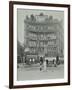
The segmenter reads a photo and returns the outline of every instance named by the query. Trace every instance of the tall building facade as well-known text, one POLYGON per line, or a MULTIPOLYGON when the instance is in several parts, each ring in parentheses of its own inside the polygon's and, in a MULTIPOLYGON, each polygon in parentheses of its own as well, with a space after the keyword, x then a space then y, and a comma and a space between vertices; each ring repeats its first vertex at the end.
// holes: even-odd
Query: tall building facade
POLYGON ((43 13, 39 14, 41 15, 31 15, 30 17, 26 16, 26 19, 24 21, 24 40, 26 48, 30 48, 29 49, 28 53, 29 57, 35 57, 43 55, 43 56, 52 57, 56 57, 57 55, 62 56, 63 56, 64 45, 63 40, 64 42, 63 30, 63 26, 62 28, 61 22, 56 19, 52 19, 54 18, 51 16, 48 17, 48 15, 43 15, 43 13))

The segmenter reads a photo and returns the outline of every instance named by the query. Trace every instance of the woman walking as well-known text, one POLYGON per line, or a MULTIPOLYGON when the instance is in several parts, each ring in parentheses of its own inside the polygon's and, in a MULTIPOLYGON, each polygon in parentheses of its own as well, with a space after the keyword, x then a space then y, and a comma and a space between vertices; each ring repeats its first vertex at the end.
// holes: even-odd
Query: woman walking
POLYGON ((44 59, 44 71, 46 71, 46 59, 44 59))

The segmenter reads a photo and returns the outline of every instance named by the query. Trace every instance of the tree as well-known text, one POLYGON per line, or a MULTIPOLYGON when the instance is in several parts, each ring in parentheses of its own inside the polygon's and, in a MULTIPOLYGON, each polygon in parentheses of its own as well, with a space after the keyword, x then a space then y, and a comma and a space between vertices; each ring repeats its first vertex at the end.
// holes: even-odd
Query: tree
POLYGON ((29 18, 27 14, 26 17, 27 21, 29 18))
POLYGON ((23 47, 20 43, 21 42, 17 41, 17 56, 20 56, 22 61, 23 61, 24 52, 24 48, 23 47))
POLYGON ((49 20, 53 20, 53 16, 49 16, 49 20))
POLYGON ((40 16, 43 16, 45 14, 41 13, 40 12, 40 16))
POLYGON ((32 13, 31 16, 31 20, 33 20, 34 22, 35 18, 33 14, 32 13))

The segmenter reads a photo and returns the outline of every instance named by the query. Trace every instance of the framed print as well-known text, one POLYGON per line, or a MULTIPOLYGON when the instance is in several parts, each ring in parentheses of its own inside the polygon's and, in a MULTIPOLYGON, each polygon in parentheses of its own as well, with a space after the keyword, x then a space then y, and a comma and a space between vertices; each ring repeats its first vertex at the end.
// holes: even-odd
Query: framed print
POLYGON ((70 85, 70 5, 66 4, 57 4, 30 2, 24 2, 10 1, 9 4, 9 88, 23 88, 38 87, 51 86, 70 85))

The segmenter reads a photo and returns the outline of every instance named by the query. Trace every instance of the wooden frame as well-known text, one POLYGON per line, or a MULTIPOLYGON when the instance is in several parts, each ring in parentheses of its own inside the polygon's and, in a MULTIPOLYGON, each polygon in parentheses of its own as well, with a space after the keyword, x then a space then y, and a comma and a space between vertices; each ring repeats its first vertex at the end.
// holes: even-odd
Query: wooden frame
POLYGON ((24 2, 10 1, 9 4, 9 86, 10 90, 12 88, 25 88, 38 87, 53 86, 70 85, 70 5, 66 4, 56 4, 46 3, 42 3, 28 2, 24 2), (39 6, 52 7, 56 7, 67 8, 68 10, 68 18, 67 16, 68 20, 68 30, 67 28, 68 32, 68 73, 67 71, 68 75, 68 81, 67 82, 57 83, 50 83, 46 84, 48 83, 44 84, 39 84, 25 85, 14 85, 14 79, 13 81, 14 75, 13 77, 14 72, 13 69, 14 65, 13 62, 14 64, 13 57, 13 47, 14 49, 13 44, 14 44, 13 41, 14 36, 13 23, 14 16, 13 13, 14 15, 13 10, 14 6, 13 8, 14 5, 24 5, 35 6, 39 6))

